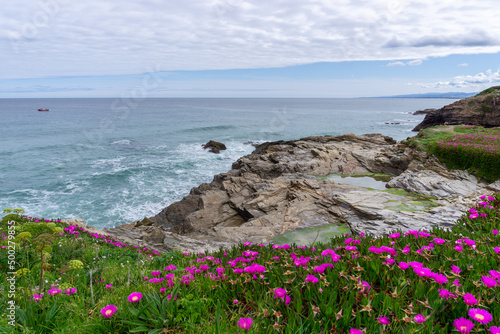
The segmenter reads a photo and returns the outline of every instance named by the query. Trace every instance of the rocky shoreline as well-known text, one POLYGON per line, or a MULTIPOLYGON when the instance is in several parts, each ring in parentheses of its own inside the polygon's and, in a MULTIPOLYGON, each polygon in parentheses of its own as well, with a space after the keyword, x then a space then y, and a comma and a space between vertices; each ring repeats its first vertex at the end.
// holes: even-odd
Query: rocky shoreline
POLYGON ((353 234, 366 233, 377 235, 389 233, 394 230, 429 229, 435 226, 450 227, 482 195, 500 191, 500 182, 488 185, 477 181, 475 177, 463 171, 449 171, 434 158, 385 136, 378 134, 357 135, 346 134, 339 136, 306 137, 298 140, 270 142, 258 145, 254 152, 237 160, 230 171, 214 176, 213 181, 194 188, 181 200, 170 205, 155 216, 101 231, 124 242, 162 251, 177 249, 190 252, 212 251, 229 247, 240 242, 267 243, 287 232, 317 230, 321 233, 322 229, 337 225, 347 227, 353 234), (390 179, 387 190, 373 189, 340 182, 327 176, 331 174, 361 176, 382 174, 390 179))

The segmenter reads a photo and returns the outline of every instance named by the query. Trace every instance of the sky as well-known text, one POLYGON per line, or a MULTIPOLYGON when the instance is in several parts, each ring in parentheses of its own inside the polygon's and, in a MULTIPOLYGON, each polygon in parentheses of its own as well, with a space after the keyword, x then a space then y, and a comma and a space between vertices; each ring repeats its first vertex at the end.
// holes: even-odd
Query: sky
POLYGON ((477 92, 500 83, 500 7, 497 0, 466 1, 462 0, 357 0, 269 0, 263 1, 241 0, 84 0, 16 0, 3 3, 0 12, 0 98, 109 97, 360 97, 439 92, 477 92))

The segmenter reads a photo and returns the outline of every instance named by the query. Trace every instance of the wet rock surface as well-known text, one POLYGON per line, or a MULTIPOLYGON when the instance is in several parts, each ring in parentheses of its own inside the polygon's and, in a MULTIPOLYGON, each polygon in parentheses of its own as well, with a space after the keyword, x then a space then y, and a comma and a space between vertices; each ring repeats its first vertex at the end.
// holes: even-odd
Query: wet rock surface
POLYGON ((254 152, 237 160, 230 171, 214 176, 213 181, 194 188, 183 199, 168 206, 155 216, 103 231, 126 242, 160 250, 170 250, 174 248, 190 252, 214 251, 241 242, 266 243, 287 232, 325 228, 334 224, 348 228, 354 233, 384 234, 399 229, 429 229, 435 226, 450 227, 470 206, 474 205, 479 195, 493 193, 500 185, 478 183, 474 177, 463 171, 449 171, 435 159, 380 134, 357 135, 347 134, 340 136, 310 137, 292 141, 281 141, 265 143, 257 146, 254 152), (392 190, 380 190, 342 183, 339 179, 318 178, 329 174, 362 175, 371 173, 391 175, 392 179, 388 183, 392 190))

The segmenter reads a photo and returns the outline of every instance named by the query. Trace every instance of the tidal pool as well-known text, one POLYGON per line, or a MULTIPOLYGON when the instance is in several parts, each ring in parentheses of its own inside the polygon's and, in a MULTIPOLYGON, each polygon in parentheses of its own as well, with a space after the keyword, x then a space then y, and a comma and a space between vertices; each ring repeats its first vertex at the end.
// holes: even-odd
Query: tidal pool
POLYGON ((344 175, 340 174, 331 174, 324 176, 317 177, 324 180, 329 179, 333 179, 335 183, 347 184, 380 190, 385 190, 387 182, 390 180, 391 176, 383 174, 365 173, 367 174, 344 175))
POLYGON ((270 244, 276 244, 280 245, 287 244, 291 244, 295 243, 297 245, 304 246, 308 246, 316 242, 326 243, 329 242, 332 237, 345 234, 351 232, 348 226, 344 224, 331 224, 326 226, 307 229, 297 230, 287 232, 283 234, 277 236, 270 240, 270 244))

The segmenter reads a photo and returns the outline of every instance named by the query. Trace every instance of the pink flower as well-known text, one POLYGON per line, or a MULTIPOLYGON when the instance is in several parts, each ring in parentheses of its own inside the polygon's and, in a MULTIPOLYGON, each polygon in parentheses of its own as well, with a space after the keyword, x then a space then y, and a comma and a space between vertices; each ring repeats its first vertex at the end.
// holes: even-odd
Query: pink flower
POLYGON ((451 295, 450 291, 446 289, 438 289, 439 293, 439 296, 442 298, 448 299, 451 295))
POLYGON ((116 306, 111 304, 112 305, 108 305, 101 309, 101 313, 105 318, 109 318, 113 315, 114 315, 117 310, 117 308, 116 306))
POLYGON ((482 279, 484 285, 491 288, 491 287, 495 287, 497 284, 496 280, 495 279, 488 276, 483 276, 482 279))
POLYGON ((106 287, 105 288, 109 290, 110 289, 114 286, 112 284, 108 284, 104 286, 106 287))
POLYGON ((471 318, 476 321, 480 323, 486 324, 493 320, 492 316, 490 313, 485 310, 480 309, 476 309, 472 308, 474 309, 470 309, 468 313, 471 318))
POLYGON ((496 253, 500 254, 500 247, 495 247, 494 250, 496 253))
POLYGON ((307 275, 306 279, 305 280, 306 284, 308 282, 314 283, 314 284, 318 282, 319 282, 319 280, 316 276, 312 275, 307 275))
POLYGON ((441 244, 440 245, 445 243, 446 241, 444 239, 436 238, 432 240, 437 244, 441 244))
POLYGON ((495 235, 495 236, 498 235, 499 231, 495 229, 496 230, 492 230, 491 233, 495 235))
POLYGON ((69 295, 75 294, 77 291, 77 289, 75 288, 69 288, 64 291, 64 292, 69 295))
POLYGON ((143 295, 139 292, 135 292, 131 293, 128 297, 129 302, 135 302, 140 301, 141 298, 142 300, 143 295))
POLYGON ((458 332, 468 334, 466 333, 470 333, 474 326, 474 324, 469 320, 464 318, 461 318, 454 320, 453 324, 458 331, 458 332))
POLYGON ((35 294, 33 295, 33 299, 38 302, 39 301, 42 299, 43 295, 43 293, 41 294, 35 294))
POLYGON ((476 305, 478 302, 476 298, 471 294, 469 293, 467 293, 463 295, 464 302, 468 305, 476 305))
POLYGON ((274 289, 274 294, 275 294, 274 298, 284 298, 284 297, 286 294, 286 290, 282 288, 278 288, 274 289))
POLYGON ((439 274, 434 277, 435 282, 439 284, 446 284, 448 282, 448 278, 444 275, 443 274, 439 274))
POLYGON ((49 290, 46 292, 50 295, 56 295, 60 293, 62 291, 56 288, 54 288, 49 290))
POLYGON ((390 324, 390 322, 389 318, 385 317, 386 316, 382 316, 377 318, 376 318, 380 324, 386 325, 390 324))
POLYGON ((419 324, 420 324, 426 321, 426 319, 423 315, 419 314, 417 314, 414 318, 414 322, 418 323, 419 324))
POLYGON ((456 274, 458 274, 462 271, 461 270, 458 266, 452 265, 452 272, 456 274))
POLYGON ((418 268, 414 268, 414 271, 418 276, 423 277, 430 277, 432 273, 432 271, 430 269, 422 267, 416 267, 418 268))
POLYGON ((400 237, 402 235, 399 233, 393 233, 395 234, 391 234, 390 233, 389 238, 396 239, 400 237))
POLYGON ((359 293, 365 293, 365 292, 370 290, 371 287, 370 284, 365 281, 363 281, 360 283, 364 286, 363 287, 359 293))
POLYGON ((356 329, 351 328, 353 329, 350 329, 350 334, 362 334, 364 333, 360 330, 356 329))
POLYGON ((459 286, 461 286, 459 279, 457 279, 453 281, 452 284, 458 287, 459 286))
POLYGON ((460 252, 464 251, 463 250, 463 247, 458 245, 454 247, 455 251, 460 252))
POLYGON ((493 334, 500 334, 500 327, 494 326, 493 326, 489 328, 490 333, 493 334))
POLYGON ((166 292, 167 288, 163 287, 161 288, 160 289, 160 293, 162 293, 166 292))
POLYGON ((238 304, 239 301, 235 299, 234 301, 233 299, 233 304, 238 304))
POLYGON ((398 264, 400 269, 405 270, 409 268, 409 267, 408 263, 401 261, 403 262, 399 262, 398 264))
POLYGON ((238 326, 242 328, 243 329, 250 329, 251 326, 253 322, 253 319, 251 318, 240 318, 238 321, 238 326))

